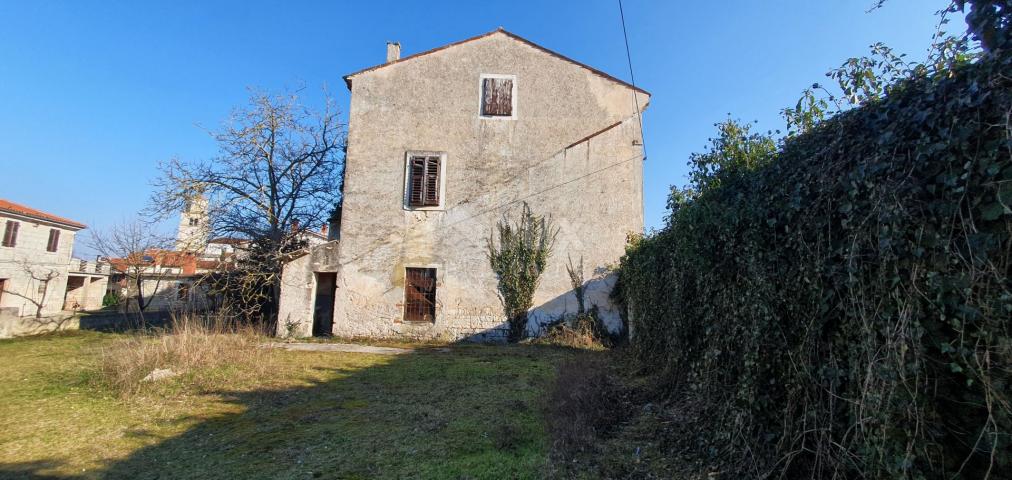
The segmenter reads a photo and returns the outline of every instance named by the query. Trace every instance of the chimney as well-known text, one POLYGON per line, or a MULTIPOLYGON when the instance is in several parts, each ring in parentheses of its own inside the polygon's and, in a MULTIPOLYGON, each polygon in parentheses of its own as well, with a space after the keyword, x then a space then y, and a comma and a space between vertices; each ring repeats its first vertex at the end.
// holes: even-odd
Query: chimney
POLYGON ((328 226, 327 224, 323 224, 321 228, 321 232, 320 232, 325 238, 327 235, 328 230, 328 226))
POLYGON ((400 59, 400 46, 399 42, 387 42, 386 64, 400 59))
POLYGON ((294 219, 291 223, 291 231, 294 233, 298 232, 300 227, 300 223, 298 219, 294 219))

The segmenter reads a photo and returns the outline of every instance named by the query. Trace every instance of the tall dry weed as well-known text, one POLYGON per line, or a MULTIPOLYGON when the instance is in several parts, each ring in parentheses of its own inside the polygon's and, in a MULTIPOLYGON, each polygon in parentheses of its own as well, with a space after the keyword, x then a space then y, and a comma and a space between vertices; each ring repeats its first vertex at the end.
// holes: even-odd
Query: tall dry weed
POLYGON ((256 328, 231 321, 225 316, 205 316, 194 314, 184 314, 174 318, 167 328, 136 334, 115 342, 102 350, 102 377, 109 386, 123 395, 137 394, 147 386, 162 383, 170 383, 181 390, 195 393, 239 389, 261 383, 269 378, 276 365, 274 350, 263 347, 266 337, 256 328), (143 379, 158 368, 172 370, 173 379, 147 383, 143 379))

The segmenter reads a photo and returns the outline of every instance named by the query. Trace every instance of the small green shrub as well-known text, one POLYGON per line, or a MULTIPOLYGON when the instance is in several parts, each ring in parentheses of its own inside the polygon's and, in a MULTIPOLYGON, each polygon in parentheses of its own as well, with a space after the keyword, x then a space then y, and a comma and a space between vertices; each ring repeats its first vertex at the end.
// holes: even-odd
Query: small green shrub
POLYGON ((119 305, 121 301, 121 297, 116 292, 109 291, 103 296, 102 305, 104 307, 114 307, 119 305))

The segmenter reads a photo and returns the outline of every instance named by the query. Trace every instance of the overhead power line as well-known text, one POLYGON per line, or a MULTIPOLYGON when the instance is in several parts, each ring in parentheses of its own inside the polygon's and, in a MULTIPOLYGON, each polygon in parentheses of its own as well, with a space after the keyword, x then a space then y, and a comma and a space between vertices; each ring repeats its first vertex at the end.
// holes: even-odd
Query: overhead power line
MULTIPOLYGON (((622 0, 618 0, 622 28, 626 51, 631 83, 634 88, 636 84, 631 56, 631 54, 623 8, 622 0)), ((641 143, 643 151, 643 160, 647 160, 647 152, 645 142, 641 112, 638 101, 637 91, 633 89, 632 94, 636 111, 636 115, 639 123, 641 139, 641 143)))
MULTIPOLYGON (((610 164, 603 167, 574 178, 552 185, 546 188, 529 194, 525 196, 513 199, 507 202, 501 203, 464 218, 463 218, 442 226, 447 228, 468 220, 500 210, 504 208, 543 194, 556 189, 573 183, 636 159, 641 158, 641 155, 636 155, 610 164)), ((452 210, 455 206, 448 209, 452 210)))

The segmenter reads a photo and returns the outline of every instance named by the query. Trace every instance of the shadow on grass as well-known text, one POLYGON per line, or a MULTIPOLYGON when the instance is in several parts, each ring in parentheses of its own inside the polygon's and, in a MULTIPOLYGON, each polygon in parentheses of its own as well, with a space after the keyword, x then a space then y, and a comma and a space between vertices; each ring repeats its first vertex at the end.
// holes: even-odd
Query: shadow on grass
MULTIPOLYGON (((134 451, 131 455, 93 472, 62 476, 48 475, 58 466, 47 462, 0 465, 1 478, 134 478, 139 479, 206 478, 543 478, 550 447, 543 421, 544 394, 558 362, 572 353, 548 347, 518 346, 455 346, 451 352, 428 350, 397 356, 303 352, 285 352, 287 359, 298 358, 304 383, 288 388, 210 392, 228 404, 227 413, 201 419, 182 434, 134 451)), ((143 427, 130 429, 125 435, 143 437, 155 435, 143 427)), ((96 440, 96 458, 102 447, 96 440)))

